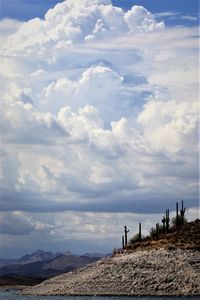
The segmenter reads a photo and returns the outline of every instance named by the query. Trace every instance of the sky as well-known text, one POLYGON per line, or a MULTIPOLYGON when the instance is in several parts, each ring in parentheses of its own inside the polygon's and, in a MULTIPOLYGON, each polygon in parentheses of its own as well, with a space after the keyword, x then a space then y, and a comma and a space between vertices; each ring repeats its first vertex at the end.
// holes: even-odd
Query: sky
POLYGON ((138 232, 138 223, 142 221, 142 233, 146 235, 155 223, 160 222, 165 209, 170 209, 170 219, 175 215, 175 203, 184 200, 188 220, 199 218, 199 172, 198 168, 199 146, 198 118, 199 114, 198 95, 198 28, 199 15, 198 1, 190 0, 112 0, 68 0, 64 1, 24 0, 1 0, 0 17, 0 61, 1 117, 1 168, 0 257, 18 257, 41 248, 53 251, 70 251, 74 253, 97 252, 109 252, 120 247, 124 224, 130 229, 129 238, 138 232))

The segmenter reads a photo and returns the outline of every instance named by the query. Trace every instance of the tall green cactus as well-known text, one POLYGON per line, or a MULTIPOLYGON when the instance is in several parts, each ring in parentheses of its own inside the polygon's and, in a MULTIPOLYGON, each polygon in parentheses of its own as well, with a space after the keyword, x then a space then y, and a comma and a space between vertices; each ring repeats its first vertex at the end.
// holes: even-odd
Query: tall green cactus
POLYGON ((166 219, 164 215, 162 219, 163 227, 163 232, 165 235, 166 231, 166 219))
POLYGON ((182 202, 182 208, 180 210, 181 221, 182 225, 184 224, 184 220, 185 210, 186 210, 184 206, 183 199, 182 202))
POLYGON ((169 231, 169 225, 170 221, 169 214, 169 209, 167 209, 166 212, 166 233, 170 232, 169 231))
POLYGON ((140 242, 142 238, 141 229, 141 223, 139 223, 139 231, 138 238, 140 242))
POLYGON ((127 233, 130 231, 127 229, 127 226, 124 226, 124 232, 125 242, 124 240, 125 247, 127 245, 127 241, 128 241, 127 237, 127 233))
POLYGON ((179 212, 178 207, 178 202, 176 202, 176 227, 178 231, 179 225, 179 215, 178 210, 179 212))

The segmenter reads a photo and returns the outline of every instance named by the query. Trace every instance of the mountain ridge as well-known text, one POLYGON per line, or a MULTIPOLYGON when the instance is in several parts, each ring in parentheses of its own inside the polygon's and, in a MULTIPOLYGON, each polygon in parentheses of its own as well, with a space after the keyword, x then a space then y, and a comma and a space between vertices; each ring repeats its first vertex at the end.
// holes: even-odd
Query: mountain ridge
POLYGON ((38 250, 30 254, 24 255, 19 259, 14 261, 14 263, 10 263, 10 260, 8 260, 8 263, 0 267, 0 276, 11 276, 9 277, 21 276, 44 279, 49 278, 53 276, 56 276, 64 272, 68 272, 86 265, 96 261, 100 259, 105 256, 103 254, 95 255, 87 253, 82 255, 73 254, 69 251, 62 253, 59 252, 53 253, 49 251, 38 250))

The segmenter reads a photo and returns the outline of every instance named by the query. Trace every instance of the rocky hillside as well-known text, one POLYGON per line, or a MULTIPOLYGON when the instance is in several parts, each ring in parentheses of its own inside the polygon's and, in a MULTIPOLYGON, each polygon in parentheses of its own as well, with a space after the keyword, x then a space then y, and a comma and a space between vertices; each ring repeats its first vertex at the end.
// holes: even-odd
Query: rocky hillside
POLYGON ((125 250, 118 253, 112 257, 103 259, 87 266, 59 276, 49 279, 34 287, 23 290, 22 294, 35 295, 128 295, 126 296, 135 295, 178 296, 200 296, 200 253, 199 249, 200 233, 200 221, 197 220, 184 226, 179 232, 175 232, 165 236, 160 241, 145 241, 128 246, 125 250))
POLYGON ((177 249, 175 248, 187 249, 200 250, 200 220, 198 219, 192 222, 189 222, 184 225, 177 231, 175 231, 165 235, 164 234, 160 235, 160 236, 159 240, 152 239, 149 237, 145 238, 144 240, 140 242, 136 242, 132 244, 127 245, 125 251, 133 251, 146 249, 158 249, 162 248, 167 249, 177 249))
POLYGON ((96 262, 78 270, 49 279, 34 287, 23 290, 23 294, 34 295, 128 295, 163 295, 167 296, 178 295, 200 295, 200 255, 199 251, 178 249, 174 250, 168 250, 162 249, 160 250, 138 251, 127 254, 122 254, 96 262))

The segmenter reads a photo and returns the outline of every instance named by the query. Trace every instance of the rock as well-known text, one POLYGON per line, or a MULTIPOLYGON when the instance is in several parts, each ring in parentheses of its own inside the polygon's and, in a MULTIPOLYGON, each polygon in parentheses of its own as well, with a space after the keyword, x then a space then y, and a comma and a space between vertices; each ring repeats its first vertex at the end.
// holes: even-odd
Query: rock
POLYGON ((23 290, 21 294, 28 295, 100 295, 125 295, 129 296, 140 295, 173 296, 195 296, 200 295, 200 252, 195 250, 175 249, 171 250, 163 249, 157 250, 153 249, 148 251, 140 251, 124 254, 117 255, 113 257, 104 259, 80 269, 47 280, 36 286, 23 290))

